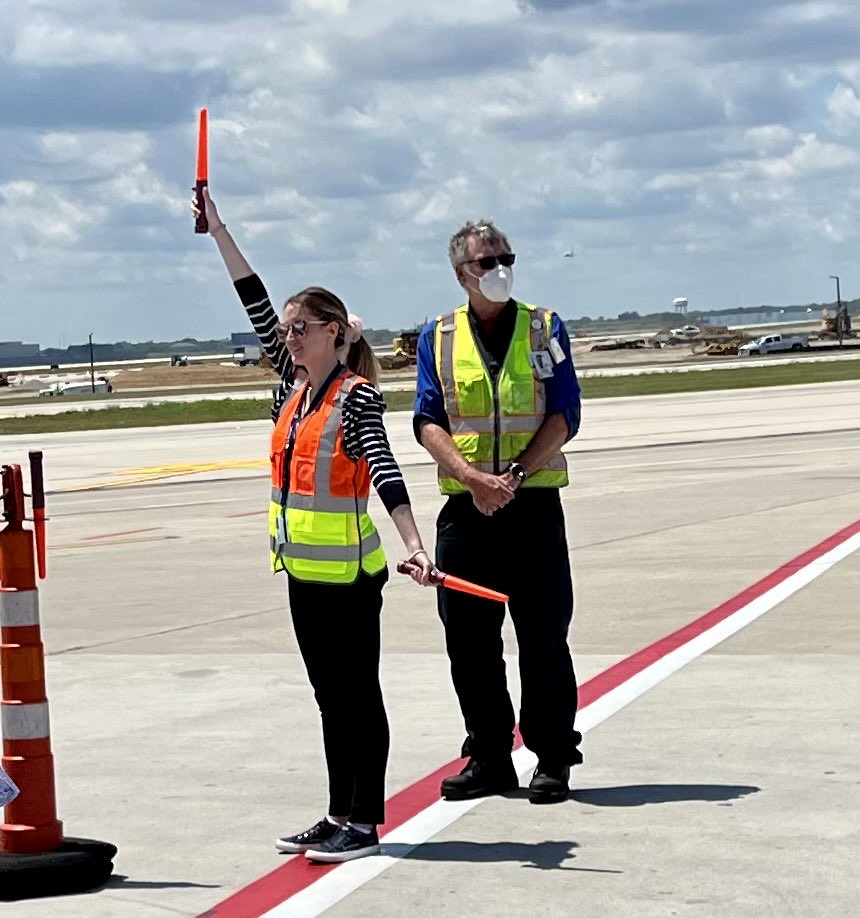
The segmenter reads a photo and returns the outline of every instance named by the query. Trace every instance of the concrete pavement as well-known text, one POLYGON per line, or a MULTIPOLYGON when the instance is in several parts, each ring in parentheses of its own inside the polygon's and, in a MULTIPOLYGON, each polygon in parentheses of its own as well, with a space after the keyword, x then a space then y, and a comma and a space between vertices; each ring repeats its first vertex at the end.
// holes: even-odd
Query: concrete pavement
MULTIPOLYGON (((265 456, 266 424, 3 438, 0 459, 14 462, 41 445, 51 488, 98 487, 51 495, 49 574, 41 595, 61 816, 68 832, 118 843, 117 876, 103 892, 73 899, 0 905, 0 913, 22 918, 157 918, 168 914, 194 916, 283 862, 271 847, 275 835, 318 819, 325 799, 317 716, 291 631, 282 581, 266 572, 266 468, 229 466, 265 456), (192 472, 150 482, 141 470, 184 465, 192 472)), ((796 914, 808 918, 850 913, 854 897, 851 866, 860 854, 854 814, 860 801, 853 747, 857 733, 860 567, 856 553, 756 622, 589 733, 571 802, 537 809, 520 797, 488 800, 328 912, 337 916, 438 915, 739 916, 796 914)), ((578 600, 573 643, 580 681, 685 624, 860 517, 858 385, 590 402, 570 459, 573 484, 564 494, 578 600)), ((393 737, 389 790, 404 788, 456 755, 463 734, 431 593, 395 576, 385 591, 383 674, 393 737)), ((404 466, 420 525, 430 543, 439 499, 426 457, 410 441, 409 418, 391 416, 392 440, 404 466)), ((392 559, 398 557, 394 530, 375 499, 372 510, 392 559)), ((512 691, 516 692, 515 642, 505 629, 512 691)))

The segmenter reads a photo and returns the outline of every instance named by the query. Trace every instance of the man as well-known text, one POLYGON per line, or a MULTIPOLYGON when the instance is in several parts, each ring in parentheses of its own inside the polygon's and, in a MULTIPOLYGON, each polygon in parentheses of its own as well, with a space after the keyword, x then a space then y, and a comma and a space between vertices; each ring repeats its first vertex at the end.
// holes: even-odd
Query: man
MULTIPOLYGON (((569 337, 557 314, 511 299, 514 257, 507 237, 490 221, 466 224, 450 239, 449 254, 457 279, 469 298, 467 304, 425 326, 418 344, 418 382, 414 422, 416 437, 438 463, 440 491, 448 497, 437 521, 436 563, 442 570, 509 594, 509 607, 517 637, 521 683, 520 729, 524 742, 540 759, 529 786, 529 799, 535 803, 557 802, 568 797, 570 767, 581 762, 581 734, 574 730, 577 688, 567 637, 573 610, 573 594, 560 491, 569 482, 561 446, 579 431, 580 391, 571 359, 569 337)), ((461 753, 470 759, 460 774, 444 778, 440 791, 446 799, 466 799, 513 790, 519 783, 511 758, 515 717, 507 687, 501 633, 506 609, 502 604, 443 589, 438 591, 438 611, 444 626, 452 676, 468 735, 461 753)))

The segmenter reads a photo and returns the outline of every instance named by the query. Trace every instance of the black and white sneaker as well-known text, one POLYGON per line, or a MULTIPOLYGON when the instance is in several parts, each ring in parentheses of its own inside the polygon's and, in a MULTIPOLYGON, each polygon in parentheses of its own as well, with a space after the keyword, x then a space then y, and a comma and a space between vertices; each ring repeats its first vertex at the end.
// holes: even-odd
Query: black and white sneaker
POLYGON ((278 838, 275 843, 276 850, 286 853, 302 853, 331 839, 341 827, 324 818, 306 831, 293 835, 286 835, 278 838))
POLYGON ((375 828, 368 832, 363 832, 350 825, 340 827, 334 836, 313 849, 305 850, 305 857, 310 860, 323 863, 338 863, 380 853, 379 837, 375 828))

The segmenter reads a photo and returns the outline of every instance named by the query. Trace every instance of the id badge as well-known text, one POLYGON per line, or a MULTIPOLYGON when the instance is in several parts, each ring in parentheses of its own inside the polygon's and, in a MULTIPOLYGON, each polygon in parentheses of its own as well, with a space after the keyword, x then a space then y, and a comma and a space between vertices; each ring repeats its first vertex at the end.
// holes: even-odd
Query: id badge
POLYGON ((276 523, 276 554, 282 554, 287 545, 286 523, 283 514, 279 514, 276 523))
POLYGON ((563 363, 566 359, 566 356, 559 342, 556 338, 551 338, 549 342, 549 350, 553 360, 556 365, 563 363))
POLYGON ((554 365, 549 351, 544 350, 530 352, 530 360, 535 371, 536 377, 540 380, 544 380, 552 377, 554 365))

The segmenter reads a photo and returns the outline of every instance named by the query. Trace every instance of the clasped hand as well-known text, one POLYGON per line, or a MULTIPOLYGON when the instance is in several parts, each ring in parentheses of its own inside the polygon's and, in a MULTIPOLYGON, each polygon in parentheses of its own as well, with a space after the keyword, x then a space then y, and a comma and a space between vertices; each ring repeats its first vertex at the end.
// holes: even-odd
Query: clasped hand
POLYGON ((499 475, 494 475, 474 469, 465 483, 472 496, 473 501, 477 509, 484 515, 489 516, 501 509, 513 500, 518 481, 510 473, 506 472, 499 475))

